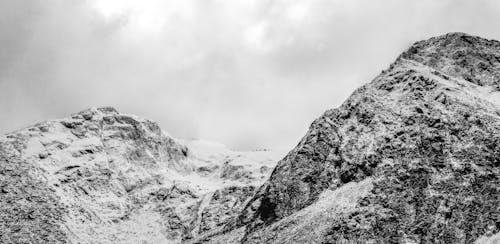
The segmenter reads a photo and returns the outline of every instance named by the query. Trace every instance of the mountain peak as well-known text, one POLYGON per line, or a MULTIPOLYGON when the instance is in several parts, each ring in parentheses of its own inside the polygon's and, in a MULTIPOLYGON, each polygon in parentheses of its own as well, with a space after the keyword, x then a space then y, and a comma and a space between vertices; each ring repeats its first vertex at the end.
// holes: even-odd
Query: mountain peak
POLYGON ((439 49, 460 48, 467 48, 492 49, 500 47, 500 42, 496 40, 491 40, 477 36, 474 36, 466 33, 458 32, 453 32, 442 35, 433 37, 428 39, 419 41, 415 43, 410 47, 408 51, 414 51, 414 49, 431 48, 439 49))
POLYGON ((48 120, 8 134, 0 139, 0 227, 0 243, 178 243, 211 230, 218 228, 239 212, 258 185, 266 179, 274 166, 278 156, 266 151, 244 152, 231 151, 222 145, 208 142, 178 140, 166 134, 156 122, 133 115, 125 114, 112 107, 93 107, 60 119, 48 120), (34 233, 29 235, 30 241, 24 241, 28 233, 34 233), (18 227, 21 220, 23 227, 18 227))
POLYGON ((463 79, 480 86, 486 86, 494 88, 496 90, 500 90, 500 42, 458 32, 454 32, 417 42, 401 55, 396 62, 401 61, 401 59, 412 60, 437 70, 453 77, 463 79))
POLYGON ((347 243, 361 240, 372 243, 420 243, 424 242, 471 243, 482 236, 490 236, 498 231, 498 224, 482 221, 496 214, 490 203, 492 195, 498 196, 500 128, 499 92, 491 89, 500 90, 500 43, 461 33, 450 33, 415 43, 385 71, 371 82, 356 90, 339 108, 331 109, 313 122, 306 134, 294 149, 279 162, 268 180, 259 190, 239 216, 221 235, 213 237, 214 243, 237 243, 226 241, 237 236, 239 243, 347 243), (480 203, 481 208, 469 205, 468 199, 480 203), (351 193, 352 199, 342 199, 346 191, 351 193), (485 216, 463 221, 464 216, 485 216), (470 178, 478 184, 468 184, 470 178))
POLYGON ((82 118, 82 117, 89 120, 93 117, 97 115, 104 116, 114 115, 118 115, 121 114, 116 108, 109 106, 105 106, 103 107, 92 107, 71 115, 72 118, 82 118))
POLYGON ((94 110, 98 111, 102 113, 111 114, 115 114, 119 113, 117 109, 113 107, 109 106, 104 106, 106 107, 96 107, 88 109, 90 110, 94 110))
POLYGON ((448 40, 448 41, 452 40, 457 41, 463 41, 469 43, 477 43, 486 41, 490 41, 489 40, 481 37, 472 35, 462 32, 451 32, 442 35, 433 37, 429 39, 444 40, 448 40))

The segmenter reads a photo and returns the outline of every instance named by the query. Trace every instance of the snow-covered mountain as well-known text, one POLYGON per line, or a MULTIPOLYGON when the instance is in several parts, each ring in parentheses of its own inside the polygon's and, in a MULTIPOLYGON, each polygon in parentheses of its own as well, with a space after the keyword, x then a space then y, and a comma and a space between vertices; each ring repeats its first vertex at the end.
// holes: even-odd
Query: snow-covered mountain
POLYGON ((223 231, 206 236, 198 241, 213 243, 474 243, 500 243, 500 108, 500 42, 458 33, 452 33, 415 43, 390 66, 371 82, 356 90, 341 107, 327 111, 314 122, 300 143, 279 162, 271 176, 261 187, 237 219, 228 224, 223 231))
POLYGON ((152 121, 120 113, 112 108, 96 108, 84 111, 63 119, 44 122, 3 136, 0 141, 0 243, 500 243, 500 42, 458 33, 451 33, 415 43, 374 80, 358 89, 338 108, 329 110, 313 122, 305 136, 286 156, 268 151, 237 152, 215 143, 200 141, 180 141, 168 136, 152 121))
POLYGON ((134 116, 122 114, 111 108, 92 108, 63 119, 47 121, 6 135, 0 139, 0 243, 177 243, 197 236, 207 231, 219 228, 238 212, 260 184, 267 179, 279 156, 269 151, 235 152, 215 143, 200 141, 178 141, 164 133, 155 122, 134 116))

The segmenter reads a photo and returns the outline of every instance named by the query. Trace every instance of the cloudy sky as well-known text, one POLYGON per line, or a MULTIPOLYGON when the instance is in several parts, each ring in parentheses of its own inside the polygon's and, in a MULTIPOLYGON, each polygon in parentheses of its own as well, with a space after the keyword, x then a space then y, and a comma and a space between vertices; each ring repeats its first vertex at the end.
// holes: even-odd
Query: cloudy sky
POLYGON ((500 1, 472 0, 301 0, 176 0, 0 0, 0 133, 5 133, 46 119, 62 117, 93 106, 114 106, 120 111, 153 119, 173 136, 186 139, 199 138, 221 142, 235 149, 269 148, 274 149, 291 148, 305 132, 310 123, 325 110, 340 105, 356 87, 368 82, 391 62, 414 41, 454 31, 464 32, 489 38, 500 39, 500 1))

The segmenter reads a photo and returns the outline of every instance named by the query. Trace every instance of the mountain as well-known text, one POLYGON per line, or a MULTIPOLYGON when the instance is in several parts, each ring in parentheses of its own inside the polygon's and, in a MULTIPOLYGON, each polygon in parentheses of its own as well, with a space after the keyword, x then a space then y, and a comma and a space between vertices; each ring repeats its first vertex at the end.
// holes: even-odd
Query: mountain
POLYGON ((315 120, 297 146, 279 161, 279 153, 267 151, 236 152, 219 144, 203 141, 184 141, 172 138, 150 120, 120 113, 115 109, 107 107, 89 109, 62 119, 46 121, 0 137, 0 243, 500 243, 500 42, 460 33, 451 33, 415 43, 372 81, 358 89, 338 108, 329 110, 315 120))
POLYGON ((182 141, 174 139, 161 130, 157 124, 149 120, 120 113, 112 107, 88 109, 64 119, 46 121, 0 137, 0 243, 179 243, 214 229, 220 228, 239 213, 258 187, 267 179, 279 156, 270 151, 235 152, 222 145, 204 141, 182 141))
POLYGON ((338 108, 329 110, 313 122, 305 136, 277 165, 270 177, 259 189, 238 217, 227 224, 223 231, 216 231, 200 238, 195 242, 214 243, 474 243, 500 243, 500 107, 500 42, 460 33, 451 33, 415 43, 392 64, 372 81, 358 89, 338 108))

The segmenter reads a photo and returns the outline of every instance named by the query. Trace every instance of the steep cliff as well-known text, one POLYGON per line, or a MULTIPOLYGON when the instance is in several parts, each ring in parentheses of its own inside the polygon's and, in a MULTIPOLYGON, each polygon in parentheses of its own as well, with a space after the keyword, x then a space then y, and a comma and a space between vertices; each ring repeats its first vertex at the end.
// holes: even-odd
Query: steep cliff
POLYGON ((227 225, 224 231, 198 241, 218 243, 339 243, 351 241, 378 243, 471 243, 479 239, 485 241, 500 230, 500 42, 458 33, 451 33, 415 43, 391 65, 371 82, 356 90, 345 103, 338 108, 327 111, 313 122, 309 130, 296 147, 280 161, 269 178, 261 187, 237 219, 227 225))

